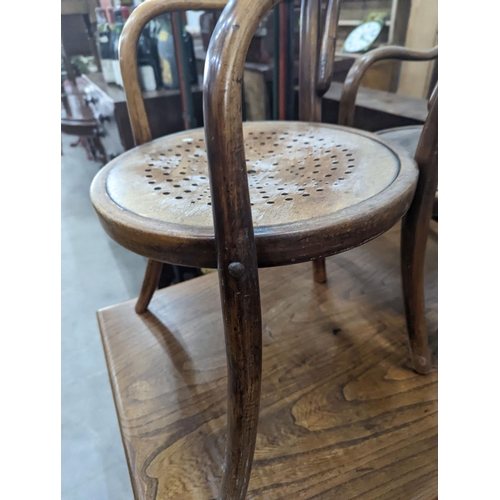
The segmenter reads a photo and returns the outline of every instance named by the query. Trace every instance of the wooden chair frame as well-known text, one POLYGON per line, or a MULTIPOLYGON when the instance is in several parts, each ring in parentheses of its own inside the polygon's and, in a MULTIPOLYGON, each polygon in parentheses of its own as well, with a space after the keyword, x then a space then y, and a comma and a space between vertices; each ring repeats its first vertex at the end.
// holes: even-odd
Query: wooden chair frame
MULTIPOLYGON (((437 160, 438 156, 438 94, 437 83, 428 102, 429 113, 416 150, 415 157, 419 170, 419 179, 413 201, 403 220, 401 238, 402 277, 408 333, 413 362, 415 370, 421 373, 427 373, 431 367, 431 363, 427 332, 425 321, 424 272, 423 268, 430 221, 433 216, 437 216, 437 201, 435 197, 438 180, 437 160)), ((339 125, 354 126, 355 104, 356 96, 362 79, 367 70, 377 61, 392 59, 408 61, 426 61, 438 59, 438 46, 425 51, 414 50, 398 46, 386 46, 371 51, 365 54, 351 67, 345 80, 339 104, 339 125)))
MULTIPOLYGON (((251 211, 244 145, 242 117, 242 87, 245 58, 252 38, 260 22, 280 0, 231 0, 227 3, 219 0, 149 0, 135 9, 124 28, 120 44, 120 61, 132 129, 137 146, 151 141, 152 137, 138 80, 136 47, 142 28, 157 15, 178 10, 224 9, 215 28, 207 54, 204 81, 204 102, 205 134, 209 167, 218 268, 228 365, 228 407, 226 456, 220 496, 222 500, 241 500, 245 498, 251 471, 258 423, 261 381, 262 327, 257 255, 251 211)), ((324 27, 320 21, 320 0, 302 0, 299 116, 301 120, 321 122, 321 98, 331 83, 335 51, 330 49, 335 43, 340 0, 328 1, 324 27)), ((143 287, 136 308, 137 312, 145 311, 158 282, 162 264, 150 259, 143 287)), ((422 135, 425 146, 419 147, 419 157, 422 161, 421 172, 432 171, 432 148, 426 138, 434 133, 434 122, 430 121, 422 135)), ((416 209, 406 219, 407 233, 425 217, 426 211, 416 209)), ((324 260, 318 258, 314 275, 316 281, 325 281, 324 260)), ((427 348, 417 340, 411 346, 425 361, 429 367, 427 348)), ((409 247, 422 248, 407 234, 405 255, 411 253, 409 247)), ((405 263, 404 268, 409 276, 419 271, 405 263)), ((431 115, 438 113, 436 97, 431 115)), ((424 185, 422 198, 428 190, 424 185)), ((419 319, 413 323, 420 328, 419 319)), ((413 236, 420 241, 420 233, 413 236)), ((418 332, 412 336, 420 339, 418 332)), ((415 314, 421 314, 417 307, 415 314)))

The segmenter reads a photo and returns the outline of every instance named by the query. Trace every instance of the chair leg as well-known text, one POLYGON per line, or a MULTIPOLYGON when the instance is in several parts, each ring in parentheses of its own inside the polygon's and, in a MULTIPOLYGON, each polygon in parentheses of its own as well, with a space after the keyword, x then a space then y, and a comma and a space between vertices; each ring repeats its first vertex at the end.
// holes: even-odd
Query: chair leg
POLYGON ((135 308, 136 314, 142 314, 146 312, 153 295, 158 286, 163 266, 164 265, 160 262, 152 260, 148 260, 146 271, 139 297, 138 297, 135 308))
POLYGON ((425 317, 424 270, 425 254, 430 223, 435 189, 432 185, 437 183, 437 177, 428 179, 421 175, 414 199, 402 222, 401 243, 401 253, 402 279, 406 318, 410 347, 414 370, 419 373, 426 374, 431 370, 431 359, 425 317))
POLYGON ((246 283, 239 287, 237 282, 245 277, 236 279, 219 272, 227 355, 228 379, 227 438, 224 471, 222 481, 220 500, 244 500, 250 478, 256 440, 260 401, 262 354, 262 326, 258 280, 255 287, 246 283))
POLYGON ((327 281, 326 270, 325 260, 324 258, 320 258, 313 261, 313 278, 314 282, 319 283, 324 283, 327 281))

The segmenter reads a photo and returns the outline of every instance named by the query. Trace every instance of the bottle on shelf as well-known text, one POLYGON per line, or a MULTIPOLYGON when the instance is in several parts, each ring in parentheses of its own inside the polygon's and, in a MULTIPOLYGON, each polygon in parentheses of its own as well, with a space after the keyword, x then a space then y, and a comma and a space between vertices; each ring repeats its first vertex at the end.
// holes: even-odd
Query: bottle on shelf
MULTIPOLYGON (((168 13, 158 18, 159 29, 157 37, 158 43, 158 51, 160 63, 162 80, 165 87, 175 89, 179 88, 179 81, 176 61, 175 48, 172 27, 171 17, 168 13)), ((188 54, 189 80, 189 84, 198 84, 198 79, 193 40, 191 35, 183 28, 181 35, 181 40, 184 45, 185 53, 188 54)))
POLYGON ((99 52, 103 77, 106 83, 115 83, 113 64, 113 43, 111 29, 108 23, 104 9, 100 8, 95 8, 97 22, 98 32, 99 52))
POLYGON ((161 72, 158 54, 157 44, 155 39, 151 32, 153 24, 149 23, 142 31, 138 42, 137 53, 138 74, 141 87, 143 91, 150 91, 158 89, 162 87, 162 81, 161 72))
POLYGON ((119 86, 123 87, 123 82, 121 74, 119 58, 119 42, 120 36, 124 26, 125 22, 128 17, 130 13, 129 9, 124 6, 119 6, 113 11, 115 24, 114 38, 113 51, 113 67, 115 82, 119 86))

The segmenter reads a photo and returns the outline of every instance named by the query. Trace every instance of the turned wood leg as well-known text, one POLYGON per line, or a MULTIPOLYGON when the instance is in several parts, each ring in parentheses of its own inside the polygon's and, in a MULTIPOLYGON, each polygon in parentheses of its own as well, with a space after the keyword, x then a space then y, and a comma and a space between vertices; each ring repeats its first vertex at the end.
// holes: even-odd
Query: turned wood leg
POLYGON ((317 259, 312 262, 313 266, 313 278, 314 282, 319 283, 324 283, 327 281, 326 270, 325 260, 324 258, 321 258, 317 259))
POLYGON ((235 277, 219 272, 226 344, 228 377, 227 437, 224 469, 220 500, 244 500, 250 478, 256 439, 259 412, 261 379, 262 332, 260 301, 257 279, 253 284, 245 272, 241 277, 235 277))
POLYGON ((425 253, 434 199, 434 195, 437 183, 437 175, 429 175, 425 172, 420 175, 414 199, 407 213, 403 219, 401 238, 401 252, 402 278, 406 318, 411 354, 414 368, 418 373, 425 374, 431 370, 431 361, 425 317, 424 276, 424 269, 425 253))
POLYGON ((160 278, 163 265, 160 261, 148 260, 146 271, 139 297, 138 297, 135 308, 136 314, 142 314, 146 312, 153 295, 157 288, 160 278))

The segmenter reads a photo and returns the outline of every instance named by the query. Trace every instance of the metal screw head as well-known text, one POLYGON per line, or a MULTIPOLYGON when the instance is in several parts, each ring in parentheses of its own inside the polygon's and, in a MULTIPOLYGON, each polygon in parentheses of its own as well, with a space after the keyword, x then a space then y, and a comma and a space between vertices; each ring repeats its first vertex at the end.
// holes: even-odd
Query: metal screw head
POLYGON ((245 269, 242 263, 238 262, 233 262, 229 264, 228 269, 230 275, 236 278, 238 278, 242 276, 245 271, 245 269))

